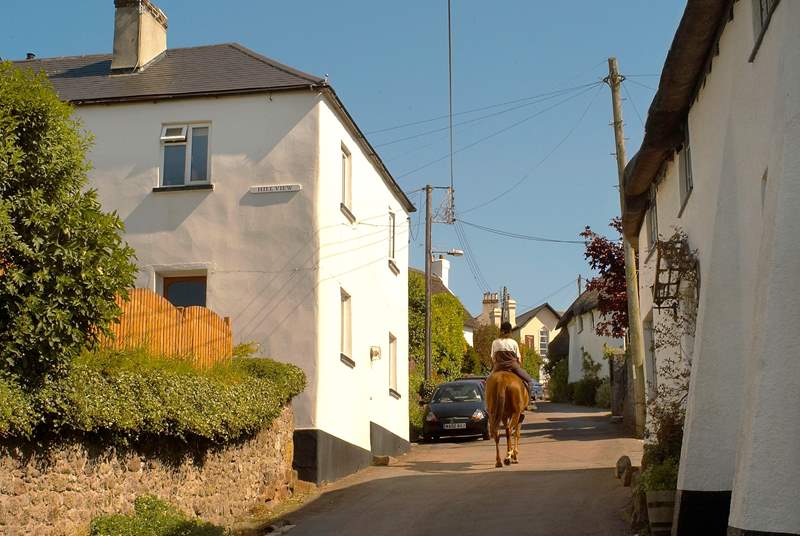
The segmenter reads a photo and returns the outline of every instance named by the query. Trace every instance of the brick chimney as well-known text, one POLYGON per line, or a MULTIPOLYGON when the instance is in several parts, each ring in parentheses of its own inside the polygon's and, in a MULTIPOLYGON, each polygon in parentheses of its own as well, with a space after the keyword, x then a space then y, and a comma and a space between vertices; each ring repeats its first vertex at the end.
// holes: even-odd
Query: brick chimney
POLYGON ((516 317, 517 301, 512 298, 508 298, 508 315, 509 321, 512 327, 516 327, 516 317))
POLYGON ((499 304, 499 295, 496 293, 487 293, 489 292, 483 294, 482 307, 482 311, 478 319, 481 324, 491 324, 493 323, 499 326, 500 311, 499 304))
POLYGON ((115 16, 112 70, 133 71, 140 69, 167 49, 167 16, 149 0, 115 0, 115 16))

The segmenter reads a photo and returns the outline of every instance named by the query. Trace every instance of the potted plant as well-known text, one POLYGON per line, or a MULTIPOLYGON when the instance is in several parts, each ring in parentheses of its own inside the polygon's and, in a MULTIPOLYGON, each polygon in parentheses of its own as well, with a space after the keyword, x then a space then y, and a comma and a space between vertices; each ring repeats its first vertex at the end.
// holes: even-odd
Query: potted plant
POLYGON ((651 534, 654 536, 671 534, 675 499, 677 484, 678 462, 673 458, 668 458, 662 462, 650 465, 643 472, 641 477, 646 496, 648 517, 651 534))

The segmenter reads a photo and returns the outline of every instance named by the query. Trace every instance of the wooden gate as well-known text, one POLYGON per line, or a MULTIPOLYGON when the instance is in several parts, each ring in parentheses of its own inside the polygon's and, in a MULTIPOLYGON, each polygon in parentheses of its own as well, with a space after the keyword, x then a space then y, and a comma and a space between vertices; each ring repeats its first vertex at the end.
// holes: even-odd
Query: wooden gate
POLYGON ((163 297, 148 289, 137 288, 130 291, 128 301, 118 297, 117 302, 123 311, 119 323, 112 324, 111 329, 115 338, 101 338, 101 346, 106 348, 121 349, 145 347, 153 354, 189 358, 199 367, 208 367, 231 358, 232 352, 232 333, 229 317, 222 318, 208 308, 197 306, 185 307, 176 307, 163 297))

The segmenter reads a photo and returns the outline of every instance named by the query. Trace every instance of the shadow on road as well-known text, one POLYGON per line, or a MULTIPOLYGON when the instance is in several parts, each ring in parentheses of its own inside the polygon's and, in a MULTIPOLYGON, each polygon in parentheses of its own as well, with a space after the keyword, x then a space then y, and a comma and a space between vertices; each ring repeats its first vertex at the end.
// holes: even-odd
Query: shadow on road
POLYGON ((555 471, 518 471, 505 467, 495 471, 476 473, 443 473, 423 475, 407 475, 376 479, 327 492, 301 509, 286 516, 286 521, 296 525, 291 536, 358 535, 376 535, 389 536, 457 534, 461 536, 495 534, 513 535, 520 534, 618 535, 627 533, 623 515, 630 495, 613 476, 611 468, 555 471))

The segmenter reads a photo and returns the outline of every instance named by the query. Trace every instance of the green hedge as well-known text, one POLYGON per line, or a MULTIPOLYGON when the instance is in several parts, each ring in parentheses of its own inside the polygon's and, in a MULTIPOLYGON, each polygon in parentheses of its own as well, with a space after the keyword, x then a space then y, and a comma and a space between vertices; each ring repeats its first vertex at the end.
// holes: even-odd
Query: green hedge
POLYGON ((605 378, 601 382, 597 388, 596 395, 596 406, 603 408, 611 408, 611 387, 609 379, 605 378))
MULTIPOLYGON (((28 395, 18 389, 13 397, 19 407, 24 409, 28 417, 16 420, 42 422, 49 430, 92 434, 101 433, 127 439, 150 435, 183 439, 199 439, 222 443, 256 432, 270 423, 287 403, 305 388, 305 375, 297 367, 262 358, 239 358, 205 371, 197 370, 181 360, 152 357, 141 351, 86 353, 74 362, 68 375, 59 379, 48 380, 38 391, 28 395)), ((4 429, 10 430, 3 435, 20 435, 26 429, 6 418, 4 410, 0 415, 0 435, 4 429)))
POLYGON ((37 416, 31 399, 20 387, 16 382, 0 378, 0 438, 10 436, 21 436, 26 437, 30 435, 36 423, 37 416))
POLYGON ((567 359, 563 359, 558 362, 553 370, 549 383, 549 392, 551 401, 556 402, 571 402, 572 398, 572 386, 568 382, 568 378, 569 372, 567 359))
POLYGON ((596 396, 598 387, 600 382, 598 380, 591 378, 585 378, 571 384, 574 403, 578 405, 593 406, 596 404, 596 396))
POLYGON ((163 501, 153 496, 141 496, 134 501, 134 515, 109 515, 96 518, 90 524, 90 536, 224 536, 231 533, 220 527, 198 520, 189 518, 177 509, 163 501))

